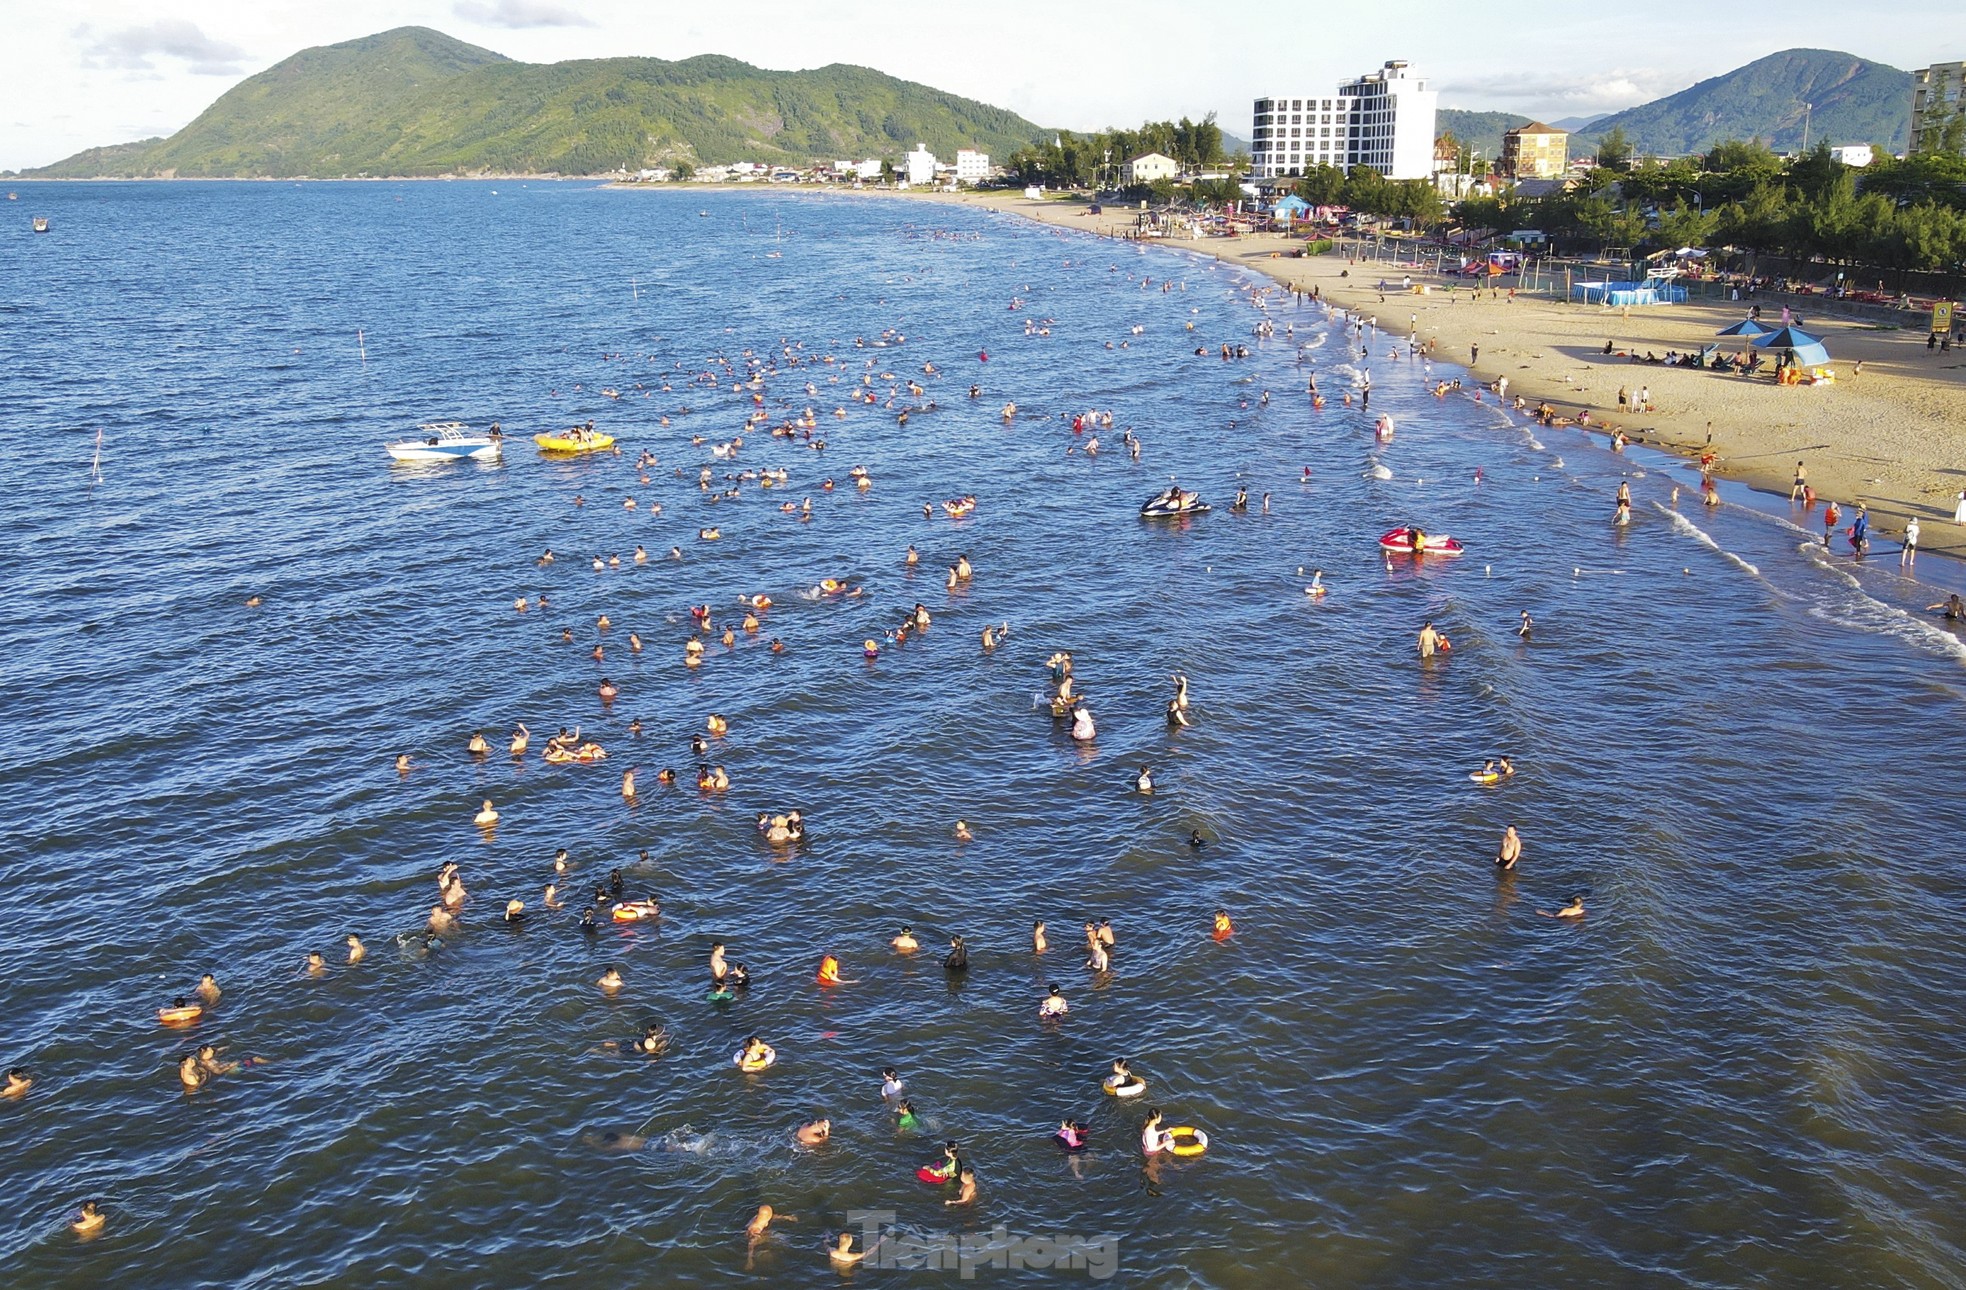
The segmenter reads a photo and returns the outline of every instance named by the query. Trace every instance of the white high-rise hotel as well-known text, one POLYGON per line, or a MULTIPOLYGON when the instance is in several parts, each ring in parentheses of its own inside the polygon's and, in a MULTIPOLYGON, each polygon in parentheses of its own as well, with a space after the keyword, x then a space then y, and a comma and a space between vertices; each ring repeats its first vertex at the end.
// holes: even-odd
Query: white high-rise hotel
POLYGON ((1381 70, 1341 84, 1335 97, 1314 98, 1278 97, 1255 99, 1251 153, 1253 178, 1299 175, 1322 164, 1344 169, 1366 165, 1391 179, 1423 179, 1433 174, 1437 95, 1401 61, 1388 61, 1381 70))

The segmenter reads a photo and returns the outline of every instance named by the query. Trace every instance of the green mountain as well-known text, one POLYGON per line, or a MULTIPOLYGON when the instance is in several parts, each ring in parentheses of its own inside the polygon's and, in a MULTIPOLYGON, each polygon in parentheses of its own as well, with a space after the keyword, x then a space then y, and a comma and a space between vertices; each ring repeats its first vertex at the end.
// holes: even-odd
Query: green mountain
POLYGON ((1662 99, 1593 121, 1572 142, 1572 156, 1587 152, 1611 129, 1620 127, 1639 154, 1682 155, 1706 151, 1722 140, 1760 138, 1779 151, 1800 148, 1806 115, 1809 140, 1842 144, 1873 143, 1898 151, 1908 143, 1911 90, 1910 73, 1841 52, 1796 48, 1776 53, 1662 99))
POLYGON ((1480 150, 1484 159, 1491 161, 1499 159, 1504 131, 1531 123, 1531 118, 1506 112, 1438 109, 1435 129, 1436 137, 1451 132, 1464 146, 1480 150))
POLYGON ((674 62, 636 57, 526 65, 422 27, 405 27, 346 43, 305 50, 235 86, 170 139, 86 151, 30 174, 41 177, 176 176, 180 177, 415 176, 485 173, 595 174, 685 159, 704 165, 746 160, 773 164, 868 156, 896 158, 920 141, 946 159, 960 146, 975 146, 1000 158, 1050 133, 1010 112, 867 69, 839 64, 808 71, 774 72, 715 55, 674 62))

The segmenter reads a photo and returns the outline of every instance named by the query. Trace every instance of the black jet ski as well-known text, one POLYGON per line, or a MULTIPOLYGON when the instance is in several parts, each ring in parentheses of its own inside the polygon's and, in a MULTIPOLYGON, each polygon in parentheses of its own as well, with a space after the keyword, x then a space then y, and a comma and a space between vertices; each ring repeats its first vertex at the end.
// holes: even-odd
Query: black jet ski
POLYGON ((1211 509, 1209 504, 1201 500, 1197 494, 1178 490, 1168 490, 1151 499, 1140 507, 1140 515, 1144 518, 1161 518, 1206 513, 1211 509))

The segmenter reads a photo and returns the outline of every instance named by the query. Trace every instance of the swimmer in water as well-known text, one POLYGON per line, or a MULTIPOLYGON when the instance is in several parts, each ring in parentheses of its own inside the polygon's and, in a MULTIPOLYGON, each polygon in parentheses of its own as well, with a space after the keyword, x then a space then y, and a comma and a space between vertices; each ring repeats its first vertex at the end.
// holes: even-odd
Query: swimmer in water
POLYGON ((9 1100, 17 1100, 25 1096, 34 1080, 24 1067, 14 1067, 7 1072, 4 1088, 0 1088, 0 1096, 9 1100))
POLYGON ((510 740, 509 751, 512 756, 522 756, 526 751, 529 744, 529 730, 521 723, 516 729, 510 740))
POLYGON ((829 1119, 821 1118, 800 1127, 795 1133, 795 1140, 801 1145, 812 1147, 823 1145, 830 1139, 831 1123, 829 1119))
POLYGON ((891 939, 891 946, 897 951, 903 953, 911 953, 919 949, 919 944, 910 927, 904 925, 900 930, 899 934, 891 939))
POLYGON ((1528 611, 1523 609, 1520 613, 1520 620, 1516 635, 1526 640, 1530 638, 1533 631, 1534 623, 1528 611))
POLYGON ((1149 1157, 1165 1152, 1170 1152, 1174 1144, 1172 1134, 1161 1128, 1163 1113, 1157 1108, 1151 1108, 1142 1130, 1141 1142, 1143 1152, 1149 1157))
POLYGON ((1516 829, 1512 824, 1506 828, 1498 849, 1498 854, 1495 861, 1498 870, 1509 871, 1515 867, 1521 857, 1522 845, 1516 829))
POLYGON ((1041 1019, 1066 1015, 1069 1011, 1069 1006, 1062 993, 1062 987, 1055 983, 1048 985, 1048 994, 1041 1002, 1038 1012, 1041 1019))
POLYGON ((973 836, 964 819, 957 819, 952 836, 959 842, 968 842, 973 840, 973 836))
POLYGON ((883 1068, 882 1075, 881 1095, 884 1100, 892 1101, 900 1097, 904 1086, 895 1068, 883 1068))
POLYGON ((1229 915, 1225 910, 1218 909, 1215 913, 1213 919, 1213 936, 1217 941, 1228 939, 1235 931, 1229 915))
POLYGON ((953 973, 966 972, 968 965, 968 951, 964 939, 960 936, 952 937, 950 953, 945 957, 944 967, 947 971, 953 973))
POLYGON ((895 1107, 897 1118, 896 1126, 898 1130, 912 1132, 921 1130, 923 1125, 911 1101, 902 1100, 895 1107))
POLYGON ((96 1201, 91 1200, 83 1203, 76 1218, 70 1223, 70 1227, 78 1236, 91 1237, 100 1231, 106 1221, 96 1201))
POLYGON ((1088 946, 1088 958, 1085 966, 1095 974, 1110 971, 1110 958, 1105 947, 1095 939, 1088 946))
POLYGON ((182 1085, 187 1092, 199 1090, 206 1083, 209 1077, 195 1055, 188 1055, 179 1061, 178 1074, 182 1085))
MULTIPOLYGON (((1134 783, 1134 790, 1141 795, 1153 795, 1155 787, 1149 767, 1142 765, 1134 783)), ((1178 711, 1176 708, 1169 711, 1178 711)))
POLYGON ((500 817, 490 799, 484 799, 481 809, 474 817, 474 824, 482 828, 490 828, 495 826, 500 817))
POLYGON ((853 1233, 843 1232, 838 1235, 836 1244, 828 1251, 831 1262, 837 1267, 849 1267, 859 1264, 879 1249, 885 1238, 879 1238, 858 1252, 852 1251, 853 1233))
POLYGON ((1556 911, 1536 910, 1538 915, 1554 919, 1581 919, 1585 917, 1584 901, 1582 895, 1576 895, 1556 911))
POLYGON ((351 934, 344 939, 348 948, 347 963, 351 965, 360 963, 366 955, 366 947, 357 935, 351 934))
POLYGON ((1944 618, 1951 623, 1966 620, 1966 604, 1957 593, 1953 593, 1946 600, 1926 607, 1927 612, 1943 611, 1944 618))
POLYGON ((310 951, 305 960, 305 969, 308 975, 318 977, 325 975, 325 961, 322 955, 317 951, 310 951))
POLYGON ((212 974, 207 973, 202 976, 196 989, 197 996, 208 1006, 217 1003, 221 995, 220 987, 212 974))
POLYGON ((405 753, 397 756, 395 763, 395 768, 399 774, 407 774, 412 767, 410 755, 405 753))
POLYGON ((956 1197, 944 1201, 945 1206, 962 1205, 972 1203, 976 1197, 977 1188, 974 1170, 965 1166, 958 1175, 959 1190, 956 1197))
POLYGON ((608 967, 596 983, 603 993, 611 997, 618 993, 623 983, 622 977, 616 968, 608 967))
POLYGON ((480 731, 474 731, 467 743, 467 750, 470 754, 477 755, 488 753, 490 747, 480 731))
POLYGON ((1033 933, 1033 950, 1035 954, 1043 955, 1048 950, 1048 940, 1046 932, 1046 925, 1043 920, 1034 920, 1033 933))
POLYGON ((242 1064, 237 1062, 223 1062, 218 1059, 216 1047, 211 1044, 204 1044, 197 1050, 196 1057, 200 1067, 208 1077, 232 1073, 240 1069, 242 1064))

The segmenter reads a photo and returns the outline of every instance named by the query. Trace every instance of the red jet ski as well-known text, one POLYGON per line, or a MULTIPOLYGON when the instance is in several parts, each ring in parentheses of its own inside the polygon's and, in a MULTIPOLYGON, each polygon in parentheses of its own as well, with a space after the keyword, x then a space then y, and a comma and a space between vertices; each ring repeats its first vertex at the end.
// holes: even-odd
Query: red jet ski
POLYGON ((1465 549, 1459 541, 1445 535, 1423 534, 1420 545, 1416 547, 1410 527, 1402 526, 1385 533, 1378 541, 1383 550, 1389 553, 1454 555, 1463 554, 1465 549))

